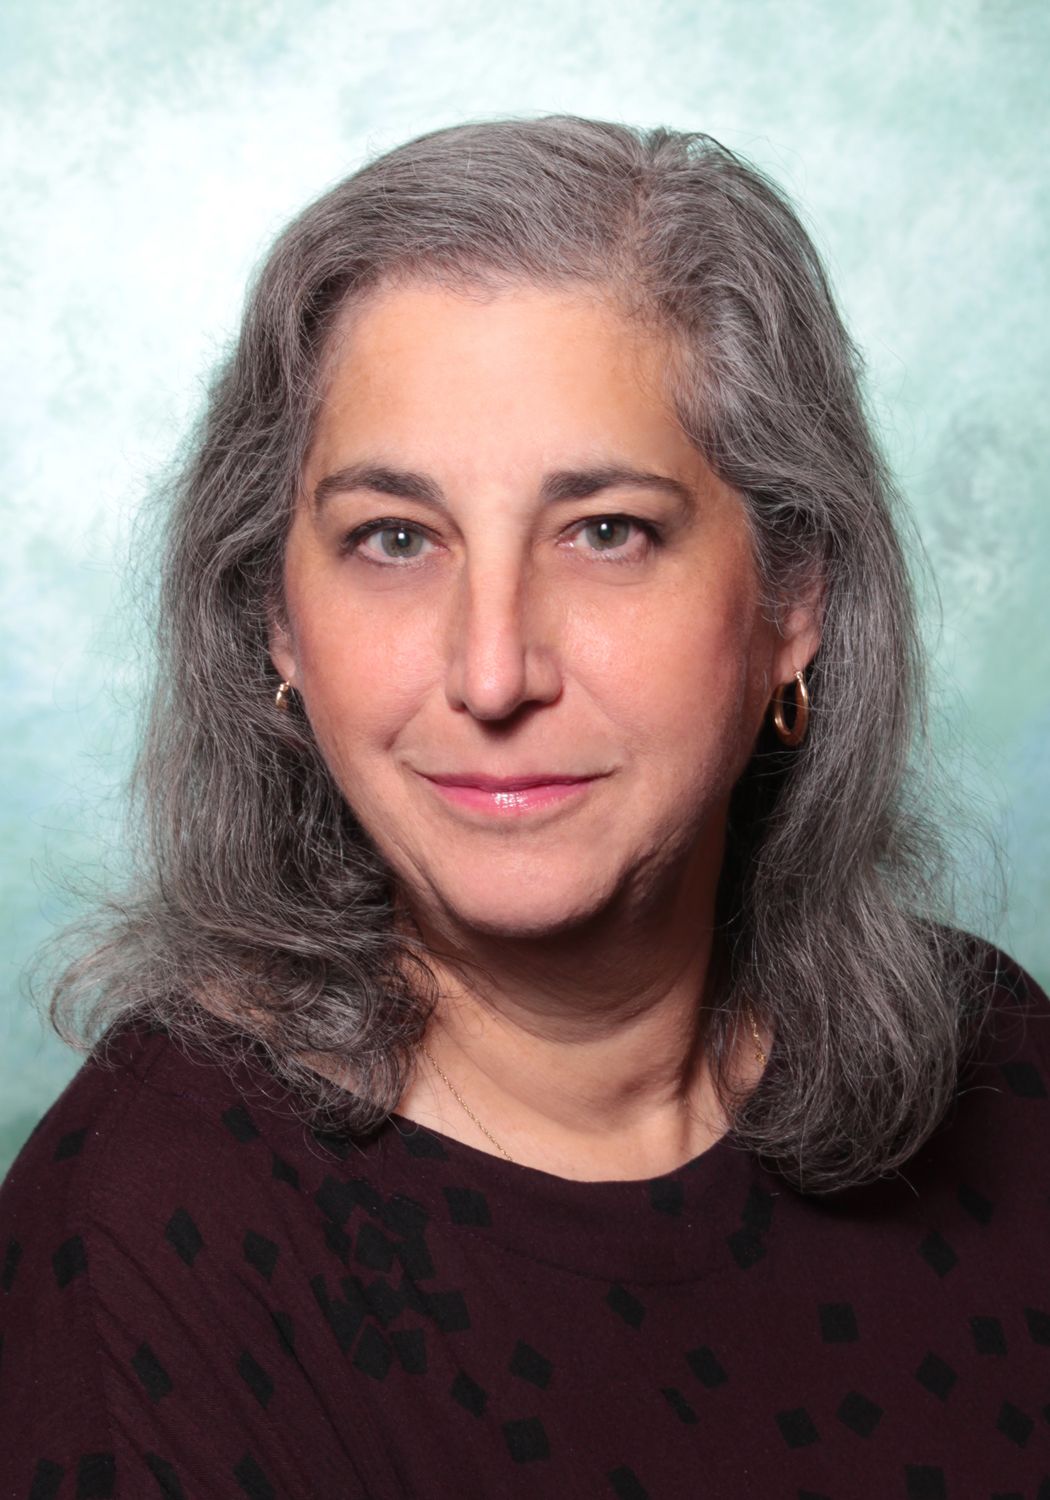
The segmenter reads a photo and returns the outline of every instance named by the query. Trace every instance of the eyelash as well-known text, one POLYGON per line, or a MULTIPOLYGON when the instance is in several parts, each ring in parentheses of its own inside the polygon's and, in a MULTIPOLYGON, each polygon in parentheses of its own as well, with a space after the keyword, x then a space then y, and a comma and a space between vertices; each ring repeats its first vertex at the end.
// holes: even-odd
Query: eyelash
MULTIPOLYGON (((404 562, 388 559, 382 562, 363 553, 360 546, 369 536, 391 530, 399 530, 428 537, 426 528, 396 517, 381 517, 362 524, 349 532, 343 540, 340 550, 344 555, 359 554, 368 562, 380 567, 406 568, 420 565, 423 559, 414 558, 404 562)), ((595 550, 594 557, 603 562, 629 565, 644 560, 657 547, 664 543, 660 528, 654 523, 627 514, 611 513, 588 517, 577 524, 575 530, 580 532, 604 522, 625 522, 637 528, 646 537, 648 544, 640 557, 615 556, 611 551, 595 550)))

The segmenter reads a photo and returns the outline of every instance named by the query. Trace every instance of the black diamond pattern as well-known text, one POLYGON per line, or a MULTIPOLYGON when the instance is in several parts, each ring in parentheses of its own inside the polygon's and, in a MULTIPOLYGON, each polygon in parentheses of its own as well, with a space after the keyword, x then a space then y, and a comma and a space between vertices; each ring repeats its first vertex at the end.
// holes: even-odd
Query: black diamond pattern
POLYGON ((975 1348, 978 1354, 1004 1356, 1007 1352, 1006 1340, 1001 1324, 998 1319, 988 1316, 974 1316, 969 1319, 971 1332, 975 1348))
POLYGON ((61 1465, 46 1459, 40 1459, 34 1470, 28 1494, 28 1500, 56 1500, 66 1471, 61 1465))
POLYGON ((738 1267, 744 1270, 748 1269, 762 1259, 766 1253, 766 1248, 760 1236, 750 1229, 745 1227, 735 1231, 728 1236, 727 1243, 738 1267))
POLYGON ((172 1390, 171 1378, 148 1343, 143 1341, 138 1347, 132 1359, 132 1365, 134 1370, 151 1401, 156 1403, 172 1390))
POLYGON ((424 1127, 417 1124, 413 1130, 404 1132, 400 1135, 406 1151, 411 1157, 439 1160, 448 1159, 445 1148, 435 1135, 424 1127))
POLYGON ((819 1434, 808 1412, 803 1407, 781 1412, 776 1415, 776 1423, 787 1446, 792 1449, 810 1445, 819 1440, 819 1434))
POLYGON ((480 1385, 464 1372, 460 1370, 451 1384, 451 1395, 455 1400, 475 1417, 479 1417, 483 1414, 487 1401, 487 1394, 480 1385))
POLYGON ((680 1179, 661 1177, 650 1182, 649 1196, 652 1207, 659 1212, 674 1216, 680 1215, 685 1204, 685 1192, 684 1185, 680 1179))
POLYGON ((292 1319, 286 1311, 274 1310, 271 1314, 272 1320, 277 1331, 280 1343, 285 1353, 294 1356, 295 1352, 294 1329, 292 1319))
POLYGON ((1001 1070, 1011 1091, 1016 1095, 1025 1098, 1042 1099, 1047 1097, 1046 1085, 1041 1074, 1034 1064, 1024 1061, 1016 1061, 1001 1065, 1001 1070))
POLYGON ((325 1320, 334 1335, 340 1350, 345 1353, 351 1346, 365 1316, 365 1310, 361 1298, 346 1301, 329 1295, 325 1277, 319 1274, 311 1280, 310 1285, 325 1320))
POLYGON ((348 1263, 353 1244, 350 1235, 336 1223, 330 1221, 326 1221, 323 1228, 325 1242, 328 1247, 344 1266, 348 1263))
POLYGON ((942 1400, 946 1400, 957 1380, 956 1372, 942 1359, 930 1351, 924 1358, 916 1374, 917 1380, 929 1391, 942 1400))
POLYGON ((837 1410, 838 1419, 851 1430, 864 1438, 869 1438, 875 1430, 883 1414, 882 1408, 856 1391, 848 1393, 837 1410))
POLYGON ((699 1381, 707 1388, 713 1389, 728 1381, 727 1373, 718 1359, 709 1347, 702 1346, 687 1353, 686 1360, 699 1381))
POLYGON ((268 1282, 271 1277, 279 1256, 278 1246, 266 1236, 250 1229, 245 1235, 243 1246, 245 1258, 268 1282))
POLYGON ((821 1337, 825 1343, 844 1343, 856 1341, 859 1337, 855 1311, 849 1302, 823 1303, 818 1308, 821 1337))
POLYGON ((749 1190, 742 1214, 744 1225, 758 1235, 764 1235, 771 1226, 774 1202, 774 1195, 756 1183, 749 1190))
POLYGON ((299 1174, 297 1169, 275 1152, 272 1155, 272 1176, 274 1180, 284 1182, 297 1190, 299 1186, 299 1174))
POLYGON ((115 1494, 116 1472, 115 1456, 111 1453, 105 1452, 98 1452, 85 1455, 79 1461, 76 1473, 76 1500, 108 1500, 115 1494))
POLYGON ((321 1128, 311 1130, 311 1135, 323 1151, 341 1161, 345 1161, 353 1149, 353 1144, 346 1133, 338 1129, 329 1130, 321 1128))
POLYGON ((394 1247, 388 1236, 373 1221, 365 1220, 359 1229, 355 1245, 355 1257, 358 1262, 371 1269, 382 1271, 389 1270, 394 1260, 394 1247))
POLYGON ((259 1138, 259 1132, 247 1110, 241 1105, 233 1105, 222 1114, 222 1121, 236 1140, 243 1144, 259 1138))
POLYGON ((988 1225, 991 1221, 994 1209, 994 1205, 980 1193, 971 1187, 963 1185, 959 1187, 957 1197, 962 1208, 977 1222, 983 1225, 988 1225))
POLYGON ((767 1252, 763 1237, 771 1226, 774 1201, 773 1195, 756 1183, 750 1189, 742 1213, 743 1227, 730 1234, 727 1241, 734 1259, 739 1267, 746 1270, 763 1258, 767 1252))
POLYGON ((491 1225, 491 1216, 488 1203, 483 1194, 471 1188, 449 1186, 444 1189, 444 1195, 449 1206, 451 1220, 454 1224, 486 1227, 491 1225))
POLYGON ((921 1243, 919 1250, 923 1258, 939 1277, 943 1277, 957 1264, 957 1255, 939 1231, 932 1231, 921 1243))
POLYGON ((511 1457, 518 1463, 530 1462, 550 1457, 550 1450, 547 1435, 543 1425, 539 1418, 533 1417, 519 1420, 504 1422, 503 1431, 511 1457))
POLYGON ((465 1300, 462 1293, 458 1291, 426 1293, 426 1309, 441 1331, 448 1333, 466 1330, 470 1327, 470 1320, 465 1300))
POLYGON ((553 1368, 551 1362, 524 1341, 519 1339, 512 1354, 509 1367, 512 1374, 533 1384, 542 1389, 546 1388, 549 1383, 553 1368))
POLYGON ((425 1374, 427 1370, 427 1354, 424 1334, 420 1328, 393 1331, 391 1338, 394 1351, 403 1369, 409 1374, 425 1374))
POLYGON ((1032 1419, 1010 1402, 1004 1402, 1000 1410, 996 1424, 997 1430, 1022 1449, 1027 1443, 1035 1426, 1032 1419))
POLYGON ((276 1500, 276 1493, 271 1483, 255 1459, 250 1454, 246 1454, 233 1469, 234 1477, 248 1500, 276 1500))
POLYGON ((697 1415, 684 1396, 676 1387, 662 1387, 661 1392, 681 1421, 689 1425, 694 1424, 697 1420, 697 1415))
POLYGON ((6 1293, 11 1290, 22 1254, 22 1246, 17 1240, 13 1239, 8 1241, 5 1253, 2 1271, 0 1275, 0 1287, 6 1293))
POLYGON ((185 1492, 173 1465, 157 1455, 147 1452, 144 1456, 145 1462, 157 1484, 160 1500, 186 1500, 185 1492))
POLYGON ((176 1251, 180 1258, 187 1266, 192 1267, 196 1256, 205 1245, 199 1230, 186 1209, 180 1207, 175 1211, 165 1227, 164 1238, 176 1251))
POLYGON ((60 1288, 65 1288, 73 1279, 87 1271, 87 1260, 86 1251, 82 1238, 78 1235, 74 1235, 61 1244, 52 1256, 52 1265, 56 1282, 60 1288))
POLYGON ((369 1313, 379 1321, 385 1329, 400 1313, 405 1303, 404 1293, 394 1288, 384 1277, 377 1277, 363 1288, 363 1297, 369 1313))
POLYGON ((411 1279, 424 1280, 434 1275, 433 1261, 424 1239, 418 1239, 406 1240, 397 1245, 395 1253, 406 1275, 411 1279))
POLYGON ((273 1380, 265 1369, 259 1364, 248 1350, 243 1350, 238 1359, 237 1370, 242 1380, 262 1407, 266 1407, 273 1393, 274 1387, 273 1380))
POLYGON ((339 1180, 331 1176, 326 1176, 313 1199, 330 1220, 338 1226, 343 1226, 358 1202, 353 1185, 339 1180))
POLYGON ((385 1379, 389 1371, 392 1361, 391 1347, 380 1331, 371 1323, 367 1323, 354 1351, 353 1364, 377 1380, 385 1379))
POLYGON ((643 1486, 632 1469, 626 1466, 621 1466, 607 1474, 617 1500, 650 1500, 649 1492, 643 1486))
POLYGON ((1041 1345, 1050 1345, 1050 1314, 1043 1311, 1025 1307, 1024 1314, 1029 1333, 1033 1341, 1041 1345))
POLYGON ((54 1160, 58 1161, 74 1157, 79 1154, 83 1146, 87 1133, 87 1127, 83 1127, 62 1136, 57 1145, 54 1155, 54 1160))
POLYGON ((620 1284, 613 1284, 605 1299, 610 1308, 632 1327, 640 1327, 644 1317, 645 1310, 643 1304, 620 1284))
POLYGON ((927 1466, 909 1466, 905 1470, 907 1500, 947 1500, 947 1491, 943 1472, 939 1467, 927 1466))
POLYGON ((385 1227, 391 1232, 403 1238, 414 1239, 425 1234, 430 1217, 422 1205, 403 1195, 393 1195, 382 1207, 381 1216, 385 1227))

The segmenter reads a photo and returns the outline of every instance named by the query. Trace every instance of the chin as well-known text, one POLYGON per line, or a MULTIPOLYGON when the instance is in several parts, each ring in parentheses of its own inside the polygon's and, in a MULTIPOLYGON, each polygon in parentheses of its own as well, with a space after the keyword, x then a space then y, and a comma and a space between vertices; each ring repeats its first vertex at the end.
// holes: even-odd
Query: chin
POLYGON ((571 884, 561 888, 555 881, 533 879, 519 883, 511 881, 473 884, 468 887, 431 886, 431 899, 447 920, 483 936, 508 940, 551 938, 581 927, 601 910, 611 893, 596 881, 587 886, 580 882, 578 871, 571 884))

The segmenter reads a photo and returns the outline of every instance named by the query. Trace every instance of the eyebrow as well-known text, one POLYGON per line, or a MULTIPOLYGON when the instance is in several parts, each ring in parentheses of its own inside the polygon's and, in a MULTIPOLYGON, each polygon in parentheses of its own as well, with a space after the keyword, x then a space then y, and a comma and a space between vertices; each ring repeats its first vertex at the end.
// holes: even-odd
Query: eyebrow
MULTIPOLYGON (((610 463, 579 469, 551 471, 545 476, 540 488, 540 497, 543 504, 580 500, 609 489, 629 487, 660 491, 676 499, 683 510, 691 507, 695 500, 695 491, 683 482, 668 476, 617 463, 610 463)), ((372 491, 418 502, 448 514, 449 504, 439 485, 428 475, 365 460, 347 466, 321 479, 314 490, 314 504, 319 509, 333 496, 361 490, 372 491)))

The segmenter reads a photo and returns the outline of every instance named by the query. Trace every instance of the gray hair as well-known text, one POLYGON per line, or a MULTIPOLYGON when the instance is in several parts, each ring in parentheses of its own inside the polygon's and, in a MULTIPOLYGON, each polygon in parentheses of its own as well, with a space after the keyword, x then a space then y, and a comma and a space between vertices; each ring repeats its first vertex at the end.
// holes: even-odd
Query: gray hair
POLYGON ((51 1021, 67 1043, 99 1053, 121 1020, 142 1015, 216 1057, 251 1048, 285 1084, 314 1128, 371 1131, 398 1105, 438 990, 421 941, 395 928, 393 876, 333 782, 302 712, 276 713, 267 624, 280 603, 283 550, 322 389, 324 359, 336 317, 380 287, 416 278, 462 290, 523 286, 594 288, 668 336, 668 389, 684 433, 745 503, 771 618, 816 567, 825 579, 822 643, 807 675, 813 713, 803 746, 789 751, 767 727, 734 793, 716 918, 728 961, 709 978, 707 1044, 736 1138, 808 1192, 825 1192, 876 1177, 905 1163, 945 1114, 982 1007, 971 942, 948 921, 949 862, 944 838, 915 787, 912 750, 925 734, 923 660, 911 585, 898 531, 899 497, 869 428, 860 389, 863 361, 842 324, 815 247, 781 189, 708 134, 551 116, 468 123, 431 132, 377 157, 315 201, 280 236, 253 283, 237 344, 215 380, 190 452, 171 488, 158 612, 159 663, 133 789, 139 814, 134 883, 95 918, 87 947, 62 971, 51 1000, 51 1021), (769 1068, 749 1095, 733 1093, 728 1063, 747 1003, 775 1036, 769 1068), (354 1092, 338 1087, 303 1059, 312 1053, 352 1067, 354 1092), (221 996, 228 1022, 200 1000, 221 996))

